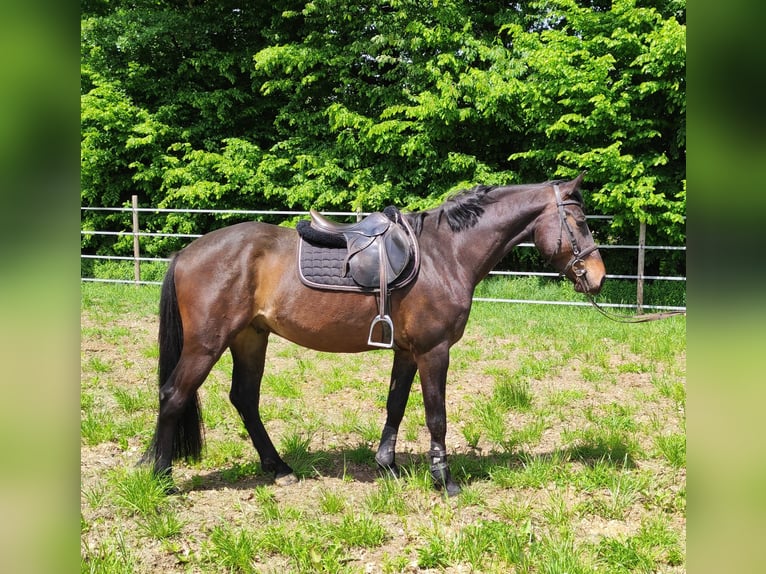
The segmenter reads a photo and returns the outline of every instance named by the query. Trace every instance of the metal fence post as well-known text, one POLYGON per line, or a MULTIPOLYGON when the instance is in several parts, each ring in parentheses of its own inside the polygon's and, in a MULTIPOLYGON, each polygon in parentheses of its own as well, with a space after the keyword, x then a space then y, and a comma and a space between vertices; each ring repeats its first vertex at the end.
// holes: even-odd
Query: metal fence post
POLYGON ((638 250, 637 277, 637 313, 640 314, 643 312, 644 288, 644 269, 645 255, 646 233, 646 223, 641 220, 639 229, 638 250))
POLYGON ((134 272, 134 280, 136 284, 140 284, 140 256, 139 231, 138 206, 138 200, 137 195, 132 195, 132 215, 133 237, 134 272))

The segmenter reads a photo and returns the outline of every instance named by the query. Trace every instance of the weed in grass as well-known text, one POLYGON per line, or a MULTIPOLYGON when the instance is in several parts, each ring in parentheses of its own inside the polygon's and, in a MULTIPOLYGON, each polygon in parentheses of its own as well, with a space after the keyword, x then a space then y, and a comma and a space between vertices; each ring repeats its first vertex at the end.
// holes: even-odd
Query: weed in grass
POLYGON ((635 537, 636 542, 642 547, 647 549, 654 556, 658 556, 658 561, 662 561, 671 566, 678 566, 683 564, 684 560, 684 552, 680 542, 678 533, 672 529, 666 517, 661 515, 646 518, 642 522, 641 527, 635 537))
POLYGON ((425 540, 424 544, 417 549, 418 561, 418 567, 428 569, 432 568, 439 569, 443 569, 450 565, 448 550, 446 546, 446 541, 437 533, 431 533, 425 540))
POLYGON ((620 471, 611 463, 604 459, 594 461, 592 464, 585 465, 580 471, 573 473, 573 480, 575 485, 579 488, 589 492, 609 487, 614 482, 616 473, 620 471))
POLYGON ((381 570, 383 574, 399 574, 406 571, 410 565, 410 560, 406 553, 395 555, 386 554, 383 558, 381 564, 381 570))
POLYGON ((252 461, 244 463, 235 462, 228 468, 221 470, 220 473, 221 478, 228 483, 235 483, 258 474, 260 470, 260 465, 257 463, 252 461))
POLYGON ((559 450, 552 453, 543 455, 531 455, 523 452, 520 457, 522 467, 518 469, 502 466, 491 469, 489 475, 492 482, 502 488, 522 488, 527 487, 540 488, 552 483, 560 482, 567 479, 570 473, 565 466, 565 457, 559 450))
POLYGON ((582 549, 576 547, 571 537, 567 535, 561 538, 549 536, 541 540, 535 549, 536 555, 536 561, 539 565, 539 571, 543 574, 584 574, 593 572, 593 568, 585 561, 584 553, 582 549))
POLYGON ((613 464, 620 464, 626 460, 630 467, 635 467, 635 459, 639 449, 638 445, 635 440, 620 433, 612 431, 590 428, 570 433, 566 432, 561 435, 568 441, 573 440, 577 443, 568 449, 570 456, 582 460, 585 464, 605 459, 613 464))
POLYGON ((154 406, 154 395, 147 392, 140 392, 133 393, 123 388, 117 388, 113 389, 112 393, 116 401, 125 413, 135 413, 154 406))
POLYGON ((659 517, 644 521, 638 533, 634 536, 622 539, 612 538, 603 538, 598 544, 595 550, 598 558, 601 563, 608 567, 610 572, 655 572, 663 569, 661 565, 676 566, 683 564, 683 553, 678 541, 678 535, 668 527, 666 519, 659 517))
POLYGON ((362 440, 364 443, 373 444, 380 438, 380 430, 378 422, 369 418, 365 418, 365 420, 357 422, 353 430, 362 440))
POLYGON ((465 527, 461 533, 459 542, 456 546, 458 557, 461 562, 466 562, 477 571, 490 570, 504 573, 511 564, 522 569, 526 561, 525 552, 525 536, 514 525, 499 521, 491 520, 481 520, 465 527))
POLYGON ((587 395, 584 391, 576 390, 554 390, 548 397, 548 404, 552 407, 565 407, 570 405, 575 401, 584 399, 587 395))
POLYGON ((136 560, 126 543, 122 535, 118 532, 113 536, 102 541, 92 550, 86 542, 81 557, 81 573, 96 574, 133 574, 136 570, 136 560))
POLYGON ((95 445, 112 440, 117 436, 117 426, 114 418, 107 413, 102 411, 91 411, 85 413, 81 418, 81 437, 84 443, 88 445, 95 445))
POLYGON ((376 514, 381 513, 397 515, 404 515, 408 510, 408 506, 404 494, 404 486, 403 481, 387 475, 375 481, 377 488, 369 493, 364 499, 363 503, 365 508, 371 513, 376 514))
MULTIPOLYGON (((265 487, 240 509, 202 508, 199 497, 159 498, 152 503, 135 502, 116 472, 87 483, 82 492, 82 572, 146 572, 147 560, 179 560, 176 569, 209 572, 359 572, 366 568, 384 572, 412 570, 417 562, 438 569, 497 573, 677 571, 684 563, 683 523, 686 505, 683 468, 685 464, 683 329, 648 324, 639 331, 599 320, 597 315, 577 309, 476 303, 468 325, 465 352, 456 347, 451 426, 476 448, 490 447, 488 452, 451 455, 451 471, 464 490, 458 499, 440 500, 434 493, 426 456, 402 455, 403 477, 355 485, 364 493, 346 497, 346 488, 327 487, 322 477, 310 499, 287 507, 274 487, 265 487), (635 535, 606 538, 575 537, 583 521, 601 524, 604 517, 623 521, 635 535), (566 384, 601 388, 606 397, 587 397, 583 390, 532 392, 535 376, 547 380, 559 371, 566 384), (638 371, 647 375, 627 377, 638 386, 628 394, 610 384, 638 371), (563 448, 539 445, 548 426, 563 448), (494 387, 477 393, 481 371, 494 377, 494 387), (647 350, 641 344, 664 334, 671 341, 647 350), (239 525, 245 505, 258 524, 239 525), (573 358, 582 371, 560 369, 573 358), (434 516, 434 526, 422 528, 423 516, 434 516), (496 345, 484 344, 492 336, 503 337, 496 345), (114 531, 126 536, 122 549, 114 531), (639 448, 647 443, 651 461, 639 448), (562 333, 582 333, 576 341, 562 333), (397 537, 389 554, 388 537, 397 537)), ((341 355, 320 355, 275 341, 273 350, 288 369, 270 368, 266 373, 290 375, 284 387, 264 388, 263 419, 274 422, 280 451, 301 477, 340 472, 342 457, 344 480, 356 480, 345 468, 358 464, 374 465, 374 447, 379 437, 379 424, 360 424, 365 418, 321 410, 328 405, 365 403, 374 410, 385 403, 387 386, 370 382, 387 380, 388 360, 361 361, 341 355), (338 395, 314 402, 312 397, 338 391, 338 395)), ((111 308, 100 311, 92 296, 85 323, 103 322, 103 333, 82 331, 84 337, 119 340, 113 353, 83 351, 81 407, 83 454, 92 454, 88 445, 111 441, 124 446, 148 442, 156 414, 156 391, 141 390, 123 379, 127 359, 140 380, 155 378, 144 357, 156 356, 156 346, 108 326, 126 313, 144 313, 109 295, 111 308), (88 365, 94 355, 104 363, 88 365)), ((226 354, 200 391, 210 438, 203 464, 221 471, 224 480, 240 481, 261 471, 241 422, 228 401, 230 358, 226 354)), ((399 436, 407 441, 428 440, 423 421, 422 395, 416 383, 399 436)), ((156 289, 145 316, 156 320, 156 289)), ((189 479, 197 488, 207 482, 198 475, 189 479)))
POLYGON ((510 500, 502 500, 494 510, 497 515, 505 519, 510 523, 517 525, 526 525, 523 531, 531 535, 531 525, 532 503, 529 498, 522 500, 516 497, 510 500))
POLYGON ((368 514, 345 514, 339 524, 328 528, 328 536, 334 541, 346 546, 364 548, 373 548, 381 545, 388 537, 386 530, 380 523, 368 514))
POLYGON ((547 426, 546 421, 542 418, 538 418, 521 428, 509 431, 507 442, 510 445, 516 446, 521 445, 531 446, 537 443, 540 439, 547 426))
POLYGON ((655 439, 655 446, 659 452, 669 463, 674 468, 683 468, 686 464, 686 437, 682 434, 669 434, 671 435, 657 436, 655 439))
POLYGON ((660 375, 652 375, 651 382, 657 390, 660 395, 673 401, 681 408, 685 407, 686 399, 686 390, 683 382, 665 374, 660 375))
POLYGON ((342 546, 327 539, 327 530, 324 523, 319 524, 311 522, 305 522, 304 528, 296 529, 280 523, 271 524, 258 533, 256 544, 257 550, 273 554, 277 554, 287 557, 291 562, 289 571, 300 572, 343 572, 344 555, 342 546))
POLYGON ((465 423, 461 429, 461 432, 466 442, 471 448, 476 449, 481 438, 482 434, 482 428, 480 424, 475 421, 470 420, 465 423))
POLYGON ((350 449, 344 453, 344 457, 347 461, 355 464, 368 465, 374 464, 374 459, 375 453, 370 447, 365 444, 363 444, 350 449))
POLYGON ((532 403, 532 396, 530 390, 529 383, 524 380, 501 380, 496 383, 493 392, 493 398, 499 405, 506 410, 514 410, 523 412, 531 409, 532 403))
POLYGON ((107 488, 102 484, 98 484, 82 490, 82 495, 83 497, 92 509, 98 509, 104 504, 107 498, 107 488))
POLYGON ((430 474, 430 470, 426 464, 418 463, 419 464, 405 465, 400 467, 401 472, 405 483, 405 488, 408 490, 428 495, 433 494, 433 480, 430 474))
POLYGON ((588 366, 581 367, 580 373, 581 377, 584 382, 598 382, 604 380, 604 371, 601 369, 588 366))
POLYGON ((166 491, 171 487, 170 478, 155 476, 148 468, 137 468, 135 469, 119 469, 112 472, 108 480, 110 486, 114 494, 114 502, 119 506, 132 514, 145 515, 156 513, 167 501, 166 491))
POLYGON ((505 444, 506 440, 506 427, 504 413, 500 406, 494 400, 479 397, 474 400, 471 410, 471 417, 479 427, 483 429, 488 440, 495 445, 501 446, 505 444))
POLYGON ((607 567, 609 572, 620 573, 643 572, 655 572, 653 559, 639 548, 633 538, 629 538, 623 541, 618 539, 605 537, 599 542, 596 553, 601 562, 607 567))
POLYGON ((553 489, 550 493, 547 503, 541 510, 541 515, 545 520, 546 524, 550 527, 562 532, 566 532, 572 514, 568 508, 565 500, 559 491, 553 489))
POLYGON ((252 560, 256 555, 256 547, 254 536, 249 531, 242 529, 235 529, 228 525, 216 525, 210 533, 206 547, 206 561, 210 562, 220 571, 250 573, 256 571, 252 560))
POLYGON ((184 525, 175 512, 165 509, 164 511, 143 515, 137 518, 138 528, 147 536, 159 540, 171 538, 180 534, 184 525))
POLYGON ((262 381, 264 392, 276 397, 296 399, 302 397, 302 392, 299 386, 297 377, 294 372, 288 370, 286 371, 271 372, 265 374, 262 381))
POLYGON ((276 520, 281 518, 281 513, 278 502, 271 488, 266 486, 258 486, 253 491, 253 498, 258 504, 261 515, 267 520, 276 520))
POLYGON ((251 447, 245 441, 236 436, 232 438, 214 439, 208 440, 205 451, 205 455, 199 463, 203 468, 216 469, 235 463, 245 457, 246 451, 251 447))
POLYGON ((283 453, 283 457, 292 468, 297 476, 302 478, 317 475, 320 470, 326 467, 328 460, 326 454, 319 452, 313 453, 308 449, 311 442, 311 436, 305 436, 301 433, 293 432, 286 435, 283 439, 279 450, 283 453))
POLYGON ((86 369, 91 372, 102 374, 106 374, 111 372, 113 368, 112 364, 108 361, 104 360, 97 356, 94 356, 89 359, 86 364, 86 369))
POLYGON ((646 480, 640 475, 624 471, 613 474, 605 495, 596 497, 587 505, 589 510, 593 513, 608 519, 623 519, 627 511, 637 502, 642 491, 646 485, 646 480))
POLYGON ((319 506, 323 513, 332 515, 339 514, 345 510, 346 506, 346 499, 340 494, 325 488, 320 490, 319 497, 319 506))

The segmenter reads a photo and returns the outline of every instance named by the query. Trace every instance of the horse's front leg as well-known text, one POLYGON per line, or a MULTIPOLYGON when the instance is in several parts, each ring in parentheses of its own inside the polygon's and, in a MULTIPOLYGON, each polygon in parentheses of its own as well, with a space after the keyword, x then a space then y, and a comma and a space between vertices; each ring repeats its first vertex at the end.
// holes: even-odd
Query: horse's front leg
POLYGON ((390 472, 394 477, 399 477, 399 469, 395 461, 395 452, 398 430, 404 414, 411 388, 417 368, 414 358, 410 353, 402 351, 395 351, 386 408, 387 408, 387 416, 385 425, 383 429, 380 444, 375 459, 378 465, 385 471, 390 472))
POLYGON ((447 373, 449 365, 449 345, 445 342, 427 353, 417 357, 417 364, 420 375, 427 425, 431 435, 431 447, 429 452, 430 466, 430 471, 436 487, 445 489, 449 497, 459 493, 461 489, 453 480, 447 463, 446 442, 446 406, 445 401, 447 373))

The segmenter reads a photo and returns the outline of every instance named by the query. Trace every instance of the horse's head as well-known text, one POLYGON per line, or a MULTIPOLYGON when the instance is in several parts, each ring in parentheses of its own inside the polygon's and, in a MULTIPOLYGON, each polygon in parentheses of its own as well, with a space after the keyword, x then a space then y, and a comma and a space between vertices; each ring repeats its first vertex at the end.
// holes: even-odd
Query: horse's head
POLYGON ((606 276, 605 267, 591 233, 587 225, 583 209, 583 201, 579 189, 584 174, 580 174, 575 180, 563 183, 553 184, 550 205, 546 206, 538 220, 534 232, 534 242, 537 248, 556 270, 564 274, 574 285, 575 290, 582 293, 596 294, 600 291, 606 276))

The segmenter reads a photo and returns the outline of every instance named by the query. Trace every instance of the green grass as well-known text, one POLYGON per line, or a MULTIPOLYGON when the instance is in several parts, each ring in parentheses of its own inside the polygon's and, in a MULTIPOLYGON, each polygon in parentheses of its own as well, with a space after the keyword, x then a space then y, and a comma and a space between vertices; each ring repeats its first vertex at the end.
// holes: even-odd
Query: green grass
MULTIPOLYGON (((373 458, 384 418, 391 354, 334 355, 309 351, 272 338, 263 389, 262 416, 276 446, 300 479, 300 484, 279 489, 264 474, 240 419, 228 399, 232 359, 226 353, 200 390, 208 446, 199 464, 176 464, 175 478, 183 493, 167 497, 164 484, 133 465, 150 440, 156 418, 156 318, 159 290, 153 286, 86 284, 82 286, 81 441, 84 460, 81 497, 81 572, 153 572, 158 563, 165 572, 399 572, 420 569, 498 573, 685 572, 686 448, 685 318, 632 326, 613 323, 587 308, 475 303, 464 339, 453 348, 448 385, 448 446, 451 469, 465 491, 453 500, 434 490, 425 453, 429 446, 418 379, 400 429, 397 460, 403 472, 399 479, 378 476, 373 458)), ((537 300, 555 292, 556 285, 523 280, 483 286, 494 293, 521 291, 537 300)))

